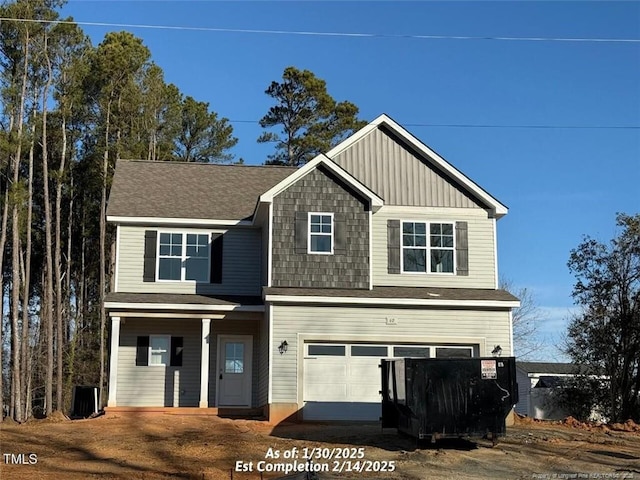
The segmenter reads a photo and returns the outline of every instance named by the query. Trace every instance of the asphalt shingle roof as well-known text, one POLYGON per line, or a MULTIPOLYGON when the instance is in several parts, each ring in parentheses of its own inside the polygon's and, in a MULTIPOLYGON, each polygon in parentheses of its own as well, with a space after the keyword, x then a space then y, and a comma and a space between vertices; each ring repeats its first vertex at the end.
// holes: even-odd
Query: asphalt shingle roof
POLYGON ((122 303, 168 304, 218 305, 264 305, 260 296, 212 295, 186 294, 144 293, 110 292, 106 295, 105 302, 122 303))
POLYGON ((536 362, 528 362, 516 361, 516 367, 527 373, 536 374, 545 374, 549 375, 558 374, 574 374, 578 372, 578 368, 575 364, 569 363, 536 362))
POLYGON ((294 172, 296 167, 268 166, 227 165, 178 162, 119 160, 116 167, 107 210, 107 216, 180 218, 191 219, 247 220, 251 218, 259 196, 294 172))
POLYGON ((504 290, 460 288, 407 287, 375 287, 371 290, 359 289, 330 289, 308 288, 291 288, 269 287, 265 289, 265 295, 317 296, 328 297, 386 298, 393 299, 398 299, 402 298, 411 299, 460 300, 518 301, 516 297, 504 290))

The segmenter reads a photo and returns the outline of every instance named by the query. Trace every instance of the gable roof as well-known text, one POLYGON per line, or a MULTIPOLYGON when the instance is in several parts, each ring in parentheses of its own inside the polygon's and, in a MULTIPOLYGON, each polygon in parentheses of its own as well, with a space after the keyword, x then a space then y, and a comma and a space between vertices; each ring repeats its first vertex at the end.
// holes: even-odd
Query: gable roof
POLYGON ((327 156, 321 154, 287 177, 260 196, 260 203, 268 203, 272 202, 274 197, 286 189, 320 165, 323 165, 353 188, 365 198, 369 200, 373 211, 378 210, 384 203, 382 199, 377 195, 327 156))
POLYGON ((267 166, 225 165, 182 162, 118 160, 116 167, 107 210, 107 220, 115 222, 121 222, 133 217, 138 220, 163 218, 172 219, 180 219, 199 220, 203 223, 210 223, 210 219, 231 221, 228 223, 237 223, 250 220, 254 212, 257 198, 263 193, 296 171, 296 167, 267 166))
POLYGON ((574 374, 578 373, 578 368, 575 364, 569 363, 538 362, 530 362, 516 361, 516 367, 522 371, 529 374, 561 375, 566 374, 574 374))
POLYGON ((431 166, 458 185, 468 195, 491 212, 492 216, 499 218, 509 213, 507 207, 466 176, 434 151, 384 113, 370 123, 326 153, 329 158, 335 159, 348 149, 373 132, 378 129, 387 131, 400 140, 407 147, 414 151, 421 161, 431 166))

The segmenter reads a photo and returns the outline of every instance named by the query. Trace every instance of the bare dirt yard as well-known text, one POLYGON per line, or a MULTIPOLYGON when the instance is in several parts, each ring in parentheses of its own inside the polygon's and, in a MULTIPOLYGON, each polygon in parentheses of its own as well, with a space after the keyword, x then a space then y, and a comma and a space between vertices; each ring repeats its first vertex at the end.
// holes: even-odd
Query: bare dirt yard
POLYGON ((281 478, 287 473, 293 478, 306 478, 292 468, 326 470, 307 478, 330 479, 484 479, 640 479, 640 428, 632 423, 606 427, 589 426, 571 420, 554 424, 519 420, 496 446, 485 440, 440 442, 435 445, 418 445, 415 440, 387 432, 383 433, 378 425, 285 424, 274 427, 259 421, 226 419, 215 417, 164 414, 152 416, 110 416, 87 420, 68 421, 60 417, 17 425, 4 422, 0 428, 0 479, 149 479, 220 479, 251 480, 281 478), (312 457, 310 465, 304 457, 312 457))

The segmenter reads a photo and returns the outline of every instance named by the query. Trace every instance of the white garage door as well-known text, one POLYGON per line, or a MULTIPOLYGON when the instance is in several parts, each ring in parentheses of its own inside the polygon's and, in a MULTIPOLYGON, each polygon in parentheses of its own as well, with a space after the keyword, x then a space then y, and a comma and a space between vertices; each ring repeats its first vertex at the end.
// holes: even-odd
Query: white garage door
POLYGON ((464 345, 395 345, 330 343, 305 343, 303 396, 304 400, 303 416, 305 420, 377 421, 381 415, 381 377, 379 367, 381 358, 398 357, 470 357, 477 347, 464 345))

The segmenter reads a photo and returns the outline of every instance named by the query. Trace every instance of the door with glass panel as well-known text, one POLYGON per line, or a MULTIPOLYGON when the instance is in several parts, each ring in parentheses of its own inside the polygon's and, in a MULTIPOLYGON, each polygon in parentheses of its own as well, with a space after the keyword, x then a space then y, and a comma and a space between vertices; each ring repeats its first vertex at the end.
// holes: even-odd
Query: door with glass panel
POLYGON ((251 407, 251 378, 252 348, 252 335, 219 335, 218 340, 217 389, 218 393, 217 406, 232 406, 251 407))

